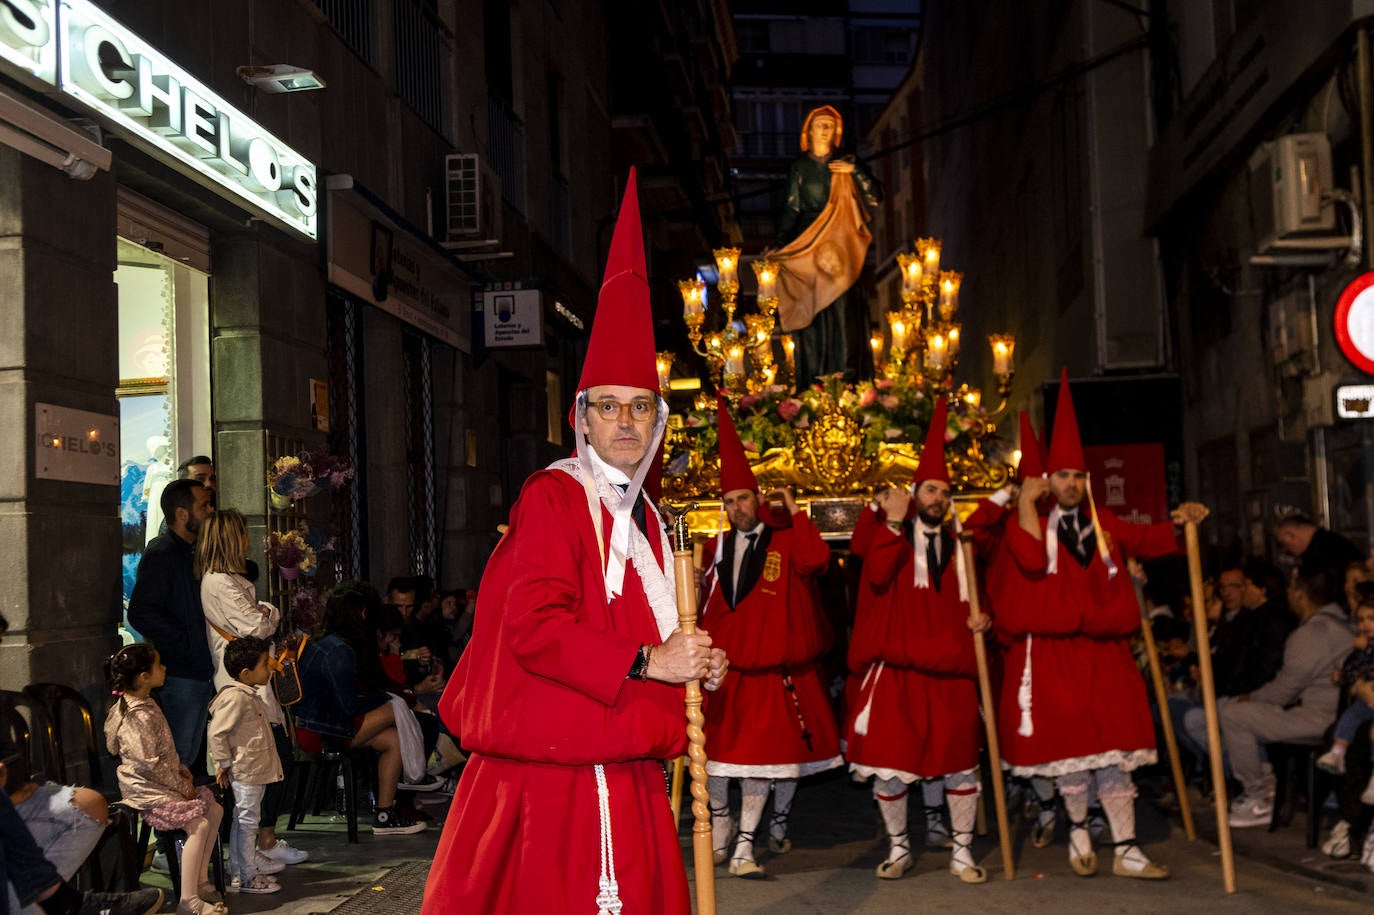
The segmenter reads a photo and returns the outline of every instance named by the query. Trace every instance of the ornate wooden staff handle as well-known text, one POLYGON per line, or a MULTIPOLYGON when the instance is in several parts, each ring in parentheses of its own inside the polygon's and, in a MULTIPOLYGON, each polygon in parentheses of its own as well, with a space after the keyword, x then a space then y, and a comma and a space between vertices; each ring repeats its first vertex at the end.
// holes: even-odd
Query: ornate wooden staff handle
MULTIPOLYGON (((685 684, 685 701, 689 750, 693 822, 692 839, 697 911, 701 915, 715 915, 716 909, 711 820, 707 782, 704 719, 700 681, 692 680, 685 684)), ((691 502, 674 511, 673 529, 674 565, 679 626, 686 635, 694 635, 697 628, 697 594, 692 542, 686 516, 698 506, 691 502)))

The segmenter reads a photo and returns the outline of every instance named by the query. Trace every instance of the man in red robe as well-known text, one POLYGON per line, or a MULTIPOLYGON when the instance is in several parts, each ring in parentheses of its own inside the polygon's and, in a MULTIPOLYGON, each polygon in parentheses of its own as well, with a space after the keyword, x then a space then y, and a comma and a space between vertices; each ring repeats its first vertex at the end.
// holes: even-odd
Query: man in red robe
POLYGON ((884 524, 873 528, 866 544, 862 584, 871 591, 857 613, 849 653, 849 669, 863 677, 856 696, 848 703, 847 756, 856 779, 874 778, 873 790, 889 836, 889 855, 876 871, 879 878, 898 879, 913 865, 907 825, 907 797, 912 783, 928 778, 943 781, 954 847, 949 870, 966 883, 984 883, 987 871, 977 865, 970 851, 978 793, 979 716, 972 631, 988 628, 988 617, 971 615, 967 589, 977 586, 959 554, 957 532, 944 520, 951 510, 950 483, 944 455, 947 404, 942 398, 936 407, 911 490, 889 489, 878 498, 884 524))
POLYGON ((684 682, 700 678, 711 691, 725 674, 726 660, 704 631, 690 637, 678 630, 671 550, 655 507, 641 498, 642 484, 662 436, 668 410, 659 395, 635 178, 632 170, 614 236, 572 416, 578 454, 529 477, 511 513, 508 529, 488 562, 478 597, 473 636, 440 702, 441 716, 470 753, 431 870, 422 911, 427 915, 597 911, 601 913, 688 913, 689 902, 681 853, 666 794, 661 760, 685 752, 684 682))
MULTIPOLYGON (((1140 612, 1124 557, 1147 559, 1179 551, 1171 523, 1130 525, 1106 511, 1094 512, 1066 370, 1061 379, 1054 433, 1046 466, 1050 477, 1024 479, 1017 502, 1016 523, 1006 526, 1004 545, 1013 561, 995 567, 993 592, 1012 596, 997 605, 997 624, 1009 645, 999 711, 1002 752, 1014 775, 1054 777, 1069 819, 1069 853, 1072 870, 1085 877, 1098 871, 1087 822, 1090 790, 1095 787, 1111 828, 1115 848, 1113 874, 1150 880, 1168 877, 1168 869, 1151 861, 1136 843, 1132 769, 1157 761, 1153 726, 1144 683, 1131 653, 1130 640, 1140 627, 1140 612)), ((1208 511, 1197 503, 1182 503, 1173 514, 1175 521, 1201 521, 1208 511)))
POLYGON ((768 524, 760 518, 759 488, 723 399, 717 402, 723 505, 731 526, 715 540, 714 561, 705 576, 703 623, 730 659, 731 675, 705 705, 710 802, 717 864, 729 857, 730 874, 758 880, 766 875, 754 856, 755 836, 771 786, 774 801, 767 840, 771 851, 781 854, 791 849, 786 829, 799 778, 843 765, 837 727, 827 695, 820 662, 834 635, 817 602, 816 579, 827 568, 830 550, 806 512, 800 511, 789 489, 772 490, 767 497, 781 503, 787 515, 768 509, 768 524), (742 809, 733 854, 729 851, 728 783, 732 777, 741 779, 742 809))

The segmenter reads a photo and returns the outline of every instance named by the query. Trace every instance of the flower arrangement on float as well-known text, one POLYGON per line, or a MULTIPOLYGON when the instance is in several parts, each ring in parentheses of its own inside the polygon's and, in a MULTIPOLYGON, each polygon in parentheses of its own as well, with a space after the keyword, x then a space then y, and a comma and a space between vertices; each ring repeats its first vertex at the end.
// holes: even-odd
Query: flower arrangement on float
MULTIPOLYGON (((862 430, 861 447, 866 454, 875 455, 883 444, 922 443, 936 404, 928 383, 908 376, 884 378, 847 385, 839 374, 827 376, 808 389, 793 393, 786 385, 768 385, 755 394, 745 394, 739 401, 735 421, 746 452, 756 457, 775 448, 792 448, 798 431, 808 429, 818 413, 835 405, 855 416, 862 430)), ((669 455, 667 472, 680 472, 692 452, 714 452, 717 444, 716 413, 713 405, 706 409, 694 409, 685 414, 673 453, 669 455)), ((960 448, 972 445, 975 431, 986 426, 987 413, 979 405, 959 396, 951 399, 944 439, 960 448)), ((939 390, 938 396, 946 396, 946 390, 939 390)))
POLYGON ((354 470, 347 462, 324 449, 304 450, 298 455, 286 455, 277 459, 267 472, 267 486, 270 503, 275 510, 284 511, 294 503, 325 489, 338 489, 354 477, 354 470))

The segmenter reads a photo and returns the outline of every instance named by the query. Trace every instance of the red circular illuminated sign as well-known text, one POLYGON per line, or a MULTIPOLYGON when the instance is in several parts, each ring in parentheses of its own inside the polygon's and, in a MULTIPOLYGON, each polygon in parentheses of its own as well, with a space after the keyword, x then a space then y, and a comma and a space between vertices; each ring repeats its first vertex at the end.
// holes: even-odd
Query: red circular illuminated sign
POLYGON ((1357 367, 1368 374, 1374 374, 1374 272, 1367 272, 1354 280, 1346 287, 1338 300, 1334 318, 1336 339, 1342 352, 1357 367))

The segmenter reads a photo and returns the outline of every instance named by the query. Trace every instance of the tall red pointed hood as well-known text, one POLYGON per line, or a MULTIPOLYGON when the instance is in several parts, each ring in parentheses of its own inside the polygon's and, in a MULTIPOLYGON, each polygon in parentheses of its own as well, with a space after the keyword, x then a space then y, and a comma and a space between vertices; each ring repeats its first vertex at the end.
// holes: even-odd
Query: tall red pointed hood
POLYGON ((1045 464, 1045 470, 1051 474, 1064 469, 1087 471, 1087 466, 1083 450, 1075 411, 1069 386, 1067 367, 1062 369, 1050 449, 1045 464))
POLYGON ((587 350, 577 391, 600 385, 625 385, 657 392, 659 387, 653 329, 653 322, 638 200, 636 171, 631 168, 610 247, 587 350))
POLYGON ((1028 478, 1043 476, 1044 472, 1044 460, 1040 443, 1027 412, 1021 411, 1019 419, 1020 425, 1020 448, 1021 454, 1016 473, 1018 483, 1028 478))
POLYGON ((749 489, 758 492, 759 488, 758 482, 746 457, 743 445, 730 415, 728 405, 724 397, 718 393, 717 403, 718 419, 718 451, 720 463, 720 490, 722 495, 735 490, 749 489))
POLYGON ((949 484, 950 480, 945 457, 945 437, 948 407, 944 396, 938 396, 937 404, 933 412, 925 443, 919 457, 919 463, 913 478, 913 487, 927 480, 936 480, 949 484))

